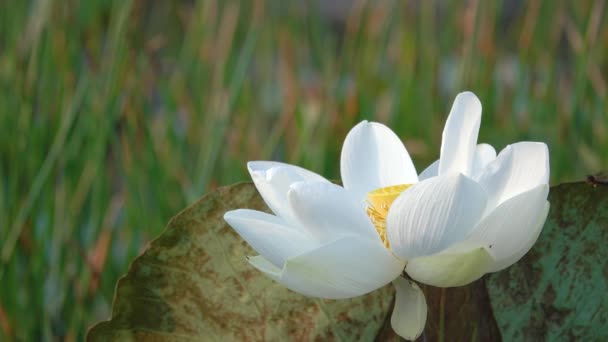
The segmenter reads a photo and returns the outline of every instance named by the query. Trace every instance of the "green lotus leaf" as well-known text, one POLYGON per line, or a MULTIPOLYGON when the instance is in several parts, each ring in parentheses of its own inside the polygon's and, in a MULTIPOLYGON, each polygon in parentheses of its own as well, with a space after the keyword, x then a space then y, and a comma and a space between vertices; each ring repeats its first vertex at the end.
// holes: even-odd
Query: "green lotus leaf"
POLYGON ((487 287, 497 324, 505 341, 608 341, 608 186, 604 184, 595 185, 583 182, 558 185, 551 189, 549 199, 551 206, 548 220, 535 246, 522 260, 505 270, 488 276, 487 287))
MULTIPOLYGON (((333 301, 308 298, 288 290, 270 280, 246 262, 245 256, 256 254, 222 219, 227 209, 246 208, 269 211, 251 183, 242 183, 218 189, 172 219, 167 228, 131 266, 127 274, 118 281, 113 307, 112 318, 93 327, 87 336, 90 341, 124 340, 168 341, 183 340, 305 340, 372 341, 399 340, 390 327, 390 317, 394 294, 391 286, 354 299, 333 301)), ((522 260, 505 270, 485 277, 467 286, 444 289, 421 285, 429 307, 426 328, 420 340, 430 341, 473 340, 483 341, 590 340, 608 340, 608 252, 608 186, 574 183, 552 187, 550 194, 551 209, 547 223, 536 245, 522 260)))

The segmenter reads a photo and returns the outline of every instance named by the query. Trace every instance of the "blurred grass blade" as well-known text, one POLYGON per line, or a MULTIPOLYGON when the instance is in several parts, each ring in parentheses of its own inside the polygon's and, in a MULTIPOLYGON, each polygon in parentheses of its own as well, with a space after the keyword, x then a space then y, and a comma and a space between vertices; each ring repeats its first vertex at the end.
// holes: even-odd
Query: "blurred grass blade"
POLYGON ((40 194, 40 190, 47 180, 54 165, 62 151, 66 141, 69 131, 72 126, 85 92, 88 81, 87 77, 83 76, 80 80, 73 97, 61 117, 62 121, 53 141, 51 147, 32 184, 11 226, 6 239, 3 244, 1 253, 2 263, 7 263, 11 257, 18 238, 23 228, 26 217, 30 214, 32 207, 40 194))

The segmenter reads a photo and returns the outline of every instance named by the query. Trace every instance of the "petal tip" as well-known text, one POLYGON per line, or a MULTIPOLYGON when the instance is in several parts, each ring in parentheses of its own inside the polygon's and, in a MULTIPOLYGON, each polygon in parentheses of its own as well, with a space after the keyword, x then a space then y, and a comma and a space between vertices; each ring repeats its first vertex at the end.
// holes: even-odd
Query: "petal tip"
POLYGON ((249 171, 250 172, 259 171, 261 167, 264 162, 262 161, 248 161, 247 163, 247 167, 249 171))
POLYGON ((226 222, 230 223, 229 220, 232 219, 233 215, 234 215, 234 211, 228 211, 224 213, 223 218, 226 222))
MULTIPOLYGON (((349 134, 358 131, 358 130, 368 128, 372 123, 367 120, 362 120, 354 126, 353 126, 349 132, 349 134)), ((348 138, 348 133, 347 136, 348 138)))
POLYGON ((459 93, 456 97, 455 101, 465 101, 469 103, 471 105, 473 105, 480 108, 482 107, 481 101, 479 99, 473 92, 469 91, 466 91, 459 93))
POLYGON ((269 162, 261 161, 251 161, 247 162, 247 168, 250 174, 250 175, 254 180, 259 179, 267 179, 268 175, 268 171, 272 168, 269 164, 269 162))
POLYGON ((223 218, 229 225, 233 226, 237 223, 238 223, 239 219, 243 217, 243 215, 246 211, 246 209, 237 209, 235 210, 231 210, 224 213, 223 218))

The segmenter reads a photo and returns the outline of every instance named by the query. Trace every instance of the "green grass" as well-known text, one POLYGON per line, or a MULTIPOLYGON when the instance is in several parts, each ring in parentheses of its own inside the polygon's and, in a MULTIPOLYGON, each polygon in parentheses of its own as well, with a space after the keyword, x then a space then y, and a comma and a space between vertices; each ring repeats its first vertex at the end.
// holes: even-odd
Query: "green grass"
POLYGON ((470 1, 469 8, 457 2, 441 2, 439 11, 432 2, 384 2, 384 7, 363 1, 339 23, 330 22, 320 9, 286 5, 279 1, 63 1, 0 1, 0 340, 81 340, 91 323, 108 318, 115 282, 149 240, 158 235, 172 216, 214 187, 248 179, 245 161, 259 159, 282 160, 307 167, 334 179, 339 178, 339 154, 344 135, 361 119, 381 121, 392 127, 404 140, 420 171, 438 156, 442 127, 456 93, 470 89, 480 97, 485 110, 479 139, 500 148, 519 140, 543 140, 550 146, 552 183, 579 179, 608 165, 607 79, 608 69, 608 28, 605 1, 552 1, 528 2, 512 16, 501 2, 470 1))

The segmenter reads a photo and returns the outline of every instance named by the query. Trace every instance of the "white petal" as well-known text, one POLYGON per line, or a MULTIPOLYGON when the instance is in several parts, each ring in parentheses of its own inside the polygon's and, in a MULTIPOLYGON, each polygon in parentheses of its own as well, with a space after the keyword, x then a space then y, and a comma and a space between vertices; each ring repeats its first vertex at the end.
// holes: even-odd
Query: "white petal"
POLYGON ((507 267, 521 258, 532 246, 538 237, 547 215, 548 209, 546 200, 549 189, 548 185, 543 184, 531 190, 515 196, 499 205, 496 209, 483 219, 471 234, 467 240, 481 242, 491 246, 490 251, 496 260, 496 264, 492 268, 493 272, 507 267))
POLYGON ((277 267, 282 267, 287 259, 311 250, 318 247, 318 242, 314 239, 291 227, 287 226, 285 221, 275 216, 258 211, 243 209, 225 212, 224 218, 237 232, 240 236, 252 246, 252 248, 267 259, 277 267))
POLYGON ((315 236, 322 240, 332 240, 347 235, 356 235, 379 241, 380 238, 369 218, 365 212, 365 202, 355 200, 352 193, 337 185, 325 182, 300 182, 292 185, 288 195, 288 200, 296 220, 315 236))
POLYGON ((497 205, 514 196, 542 184, 548 184, 549 176, 549 158, 547 146, 543 143, 529 142, 521 142, 508 146, 502 150, 495 160, 485 168, 478 181, 486 190, 488 194, 488 211, 494 209, 497 205))
POLYGON ((248 168, 257 189, 267 205, 274 213, 288 221, 293 221, 292 214, 287 201, 287 192, 289 191, 290 185, 296 182, 307 181, 311 181, 328 182, 325 178, 315 173, 299 167, 278 162, 262 161, 253 161, 248 163, 248 168))
POLYGON ((492 146, 488 144, 483 143, 477 145, 474 159, 473 164, 472 174, 472 178, 475 179, 481 174, 486 166, 495 159, 497 154, 495 150, 492 146))
POLYGON ((416 258, 408 261, 406 271, 410 277, 415 280, 426 284, 438 287, 453 287, 466 285, 478 279, 485 274, 494 262, 494 260, 487 250, 487 246, 475 245, 467 243, 459 243, 437 254, 429 256, 416 258))
POLYGON ((426 324, 427 312, 427 306, 424 294, 417 284, 400 276, 393 281, 396 291, 396 299, 395 304, 391 318, 391 325, 394 331, 400 336, 408 340, 416 340, 422 333, 426 324))
POLYGON ((546 200, 542 213, 539 218, 538 221, 531 229, 534 233, 528 235, 528 240, 522 243, 517 249, 513 250, 510 256, 501 259, 496 261, 492 266, 488 272, 494 272, 499 271, 508 267, 519 261, 533 246, 537 240, 540 235, 550 209, 550 203, 546 200))
POLYGON ((439 164, 439 160, 437 160, 430 165, 418 176, 420 182, 421 181, 422 181, 432 177, 434 177, 438 175, 439 164))
POLYGON ((307 296, 331 299, 341 299, 354 297, 368 293, 389 283, 401 273, 404 267, 404 263, 393 256, 381 243, 351 236, 340 239, 304 254, 287 260, 283 269, 279 270, 260 256, 248 259, 255 267, 291 290, 307 296))
POLYGON ((447 120, 443 131, 439 169, 439 175, 458 172, 468 176, 471 174, 480 124, 482 107, 478 98, 471 92, 464 92, 457 95, 447 120))
POLYGON ((379 123, 363 121, 351 129, 346 138, 341 152, 341 176, 345 188, 354 192, 359 199, 364 200, 368 192, 391 185, 416 183, 418 178, 415 168, 406 149, 401 141, 394 132, 384 125, 379 123))
POLYGON ((486 205, 486 193, 476 182, 460 174, 450 174, 452 175, 434 177, 414 185, 402 193, 391 206, 387 218, 387 234, 392 249, 401 259, 408 260, 412 258, 434 254, 459 241, 463 240, 475 226, 483 213, 486 205))
POLYGON ((262 256, 258 255, 259 256, 247 257, 247 261, 256 268, 264 273, 275 281, 279 281, 280 277, 281 269, 262 256))

